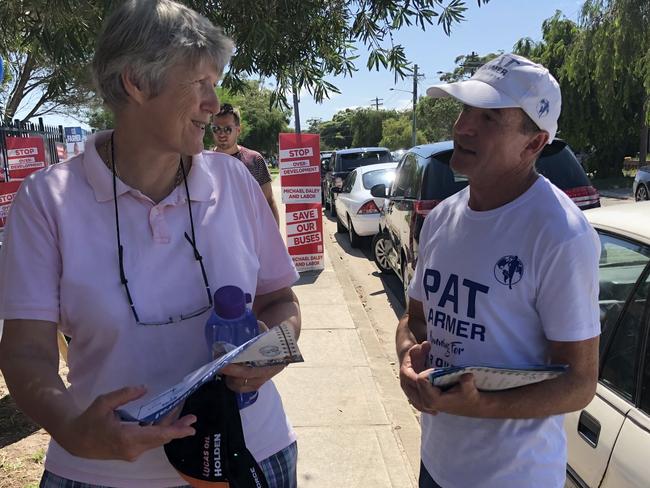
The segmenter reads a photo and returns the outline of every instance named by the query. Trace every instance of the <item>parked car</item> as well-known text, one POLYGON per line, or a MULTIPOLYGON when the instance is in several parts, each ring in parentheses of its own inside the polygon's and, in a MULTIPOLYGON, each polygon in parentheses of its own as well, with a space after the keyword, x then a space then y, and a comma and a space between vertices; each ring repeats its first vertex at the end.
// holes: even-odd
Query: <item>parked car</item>
POLYGON ((591 210, 585 214, 600 236, 602 249, 599 268, 600 292, 599 297, 601 329, 599 371, 599 378, 595 397, 584 410, 565 415, 565 427, 568 451, 567 478, 566 486, 570 488, 638 488, 650 486, 650 465, 648 458, 650 445, 650 201, 633 204, 612 206, 591 210))
MULTIPOLYGON (((447 141, 414 147, 404 156, 397 167, 395 180, 391 188, 379 186, 371 189, 372 196, 385 196, 389 197, 380 221, 380 231, 373 240, 372 248, 374 260, 382 272, 395 272, 401 278, 405 291, 414 271, 418 253, 419 234, 426 215, 440 202, 468 185, 466 177, 456 173, 448 166, 453 150, 453 141, 447 141)), ((600 199, 597 191, 591 184, 588 178, 569 147, 564 141, 557 139, 543 150, 536 164, 536 170, 569 195, 582 210, 600 206, 600 199)))
POLYGON ((362 241, 362 237, 375 235, 379 230, 380 211, 384 204, 384 198, 374 197, 370 194, 370 189, 377 184, 384 184, 387 188, 391 185, 395 175, 396 162, 391 162, 359 167, 353 170, 345 179, 341 188, 335 186, 331 190, 337 194, 334 204, 336 208, 337 232, 348 232, 351 246, 354 248, 359 247, 362 241))
POLYGON ((636 201, 650 200, 650 166, 645 166, 638 169, 633 183, 633 194, 636 201))
POLYGON ((332 152, 330 151, 321 151, 320 154, 320 160, 321 168, 322 168, 324 163, 328 162, 332 154, 332 152))
POLYGON ((332 217, 336 216, 336 210, 333 204, 336 195, 330 190, 334 187, 342 187, 344 180, 350 172, 355 168, 372 164, 391 162, 393 161, 390 151, 386 148, 380 147, 370 147, 368 148, 356 148, 339 150, 333 151, 329 161, 325 162, 321 169, 322 179, 322 194, 323 204, 326 210, 329 210, 332 217))
POLYGON ((392 158, 393 156, 394 161, 399 162, 407 151, 407 149, 398 149, 396 150, 391 152, 392 158))

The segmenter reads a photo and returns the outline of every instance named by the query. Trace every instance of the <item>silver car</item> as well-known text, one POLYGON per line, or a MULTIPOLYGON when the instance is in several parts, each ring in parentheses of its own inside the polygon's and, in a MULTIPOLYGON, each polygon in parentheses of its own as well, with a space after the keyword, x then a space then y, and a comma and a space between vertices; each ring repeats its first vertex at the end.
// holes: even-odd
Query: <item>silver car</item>
POLYGON ((650 166, 646 166, 638 169, 636 175, 633 185, 633 193, 636 201, 650 200, 650 166))
POLYGON ((357 248, 361 243, 362 237, 375 235, 379 230, 379 220, 385 199, 371 196, 370 190, 374 185, 383 184, 389 188, 395 176, 395 169, 398 163, 397 162, 376 164, 356 168, 345 179, 341 188, 335 187, 331 190, 337 194, 334 204, 336 208, 337 232, 348 232, 350 239, 351 246, 357 248))

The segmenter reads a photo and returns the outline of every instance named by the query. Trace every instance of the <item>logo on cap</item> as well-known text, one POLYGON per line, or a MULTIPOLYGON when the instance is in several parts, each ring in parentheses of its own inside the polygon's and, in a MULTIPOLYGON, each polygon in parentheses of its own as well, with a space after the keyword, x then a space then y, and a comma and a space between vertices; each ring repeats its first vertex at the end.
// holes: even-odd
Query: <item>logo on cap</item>
POLYGON ((544 98, 539 101, 539 102, 537 106, 537 113, 539 118, 542 118, 550 113, 550 103, 548 99, 544 98))

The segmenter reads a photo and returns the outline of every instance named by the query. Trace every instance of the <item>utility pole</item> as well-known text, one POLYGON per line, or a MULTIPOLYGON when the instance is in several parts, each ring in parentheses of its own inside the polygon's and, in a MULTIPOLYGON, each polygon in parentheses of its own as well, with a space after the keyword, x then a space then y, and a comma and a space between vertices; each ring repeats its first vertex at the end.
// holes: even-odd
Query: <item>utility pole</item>
POLYGON ((372 102, 374 104, 377 111, 379 110, 379 106, 384 104, 379 102, 384 102, 382 101, 384 100, 377 97, 376 98, 371 100, 371 104, 372 102))
POLYGON ((295 124, 294 122, 295 129, 295 133, 300 134, 301 132, 300 124, 299 107, 298 88, 296 83, 294 81, 292 89, 293 95, 294 114, 295 124))
POLYGON ((424 77, 424 75, 418 73, 418 66, 416 63, 414 66, 414 72, 412 76, 413 78, 413 86, 412 93, 413 97, 412 106, 412 146, 415 146, 417 138, 416 135, 417 126, 416 119, 417 94, 418 80, 419 77, 424 77))

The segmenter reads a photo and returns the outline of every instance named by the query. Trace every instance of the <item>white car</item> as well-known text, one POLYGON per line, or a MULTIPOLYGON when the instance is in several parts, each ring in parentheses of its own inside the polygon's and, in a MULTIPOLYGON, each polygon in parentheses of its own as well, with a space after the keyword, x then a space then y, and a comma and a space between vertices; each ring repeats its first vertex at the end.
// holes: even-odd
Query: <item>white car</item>
POLYGON ((632 204, 616 205, 586 211, 585 214, 600 236, 602 249, 599 269, 600 291, 599 295, 601 328, 599 379, 595 397, 584 410, 565 415, 565 428, 568 445, 567 487, 611 488, 650 487, 650 215, 650 201, 632 204))
POLYGON ((385 199, 371 196, 370 190, 374 185, 383 184, 389 188, 394 179, 397 162, 390 162, 358 167, 349 174, 344 181, 342 187, 332 189, 337 195, 334 204, 336 208, 337 232, 348 232, 351 246, 357 248, 361 243, 362 237, 375 235, 379 230, 379 220, 385 199))

